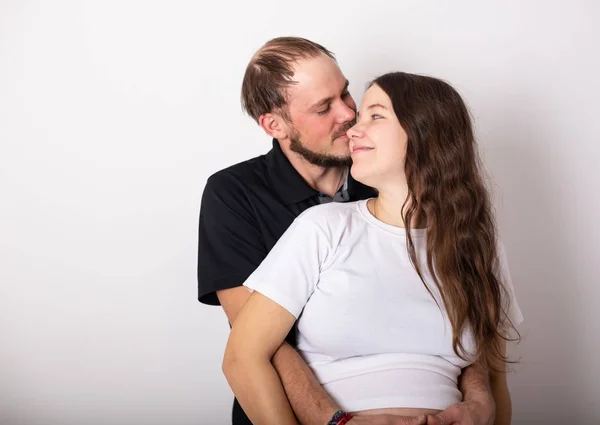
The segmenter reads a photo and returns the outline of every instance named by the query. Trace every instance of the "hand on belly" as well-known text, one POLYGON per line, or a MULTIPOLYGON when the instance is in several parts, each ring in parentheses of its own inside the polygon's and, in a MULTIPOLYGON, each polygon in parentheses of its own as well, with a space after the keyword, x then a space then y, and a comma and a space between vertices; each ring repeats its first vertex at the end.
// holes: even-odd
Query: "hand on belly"
MULTIPOLYGON (((412 408, 383 408, 381 409, 375 409, 352 412, 351 411, 352 415, 357 416, 382 415, 386 415, 403 416, 409 418, 413 418, 421 416, 430 415, 434 415, 441 412, 441 410, 434 409, 412 408)), ((416 425, 420 423, 425 424, 424 420, 423 422, 418 422, 414 424, 411 422, 407 422, 407 425, 416 425)))

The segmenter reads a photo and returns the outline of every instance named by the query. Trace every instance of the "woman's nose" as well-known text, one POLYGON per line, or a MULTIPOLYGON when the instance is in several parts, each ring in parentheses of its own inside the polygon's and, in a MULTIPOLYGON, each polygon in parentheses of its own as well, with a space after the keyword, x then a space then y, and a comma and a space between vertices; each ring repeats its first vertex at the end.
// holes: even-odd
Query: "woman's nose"
POLYGON ((356 124, 348 130, 347 133, 346 133, 349 138, 357 138, 362 137, 363 132, 361 130, 359 126, 359 124, 356 124))

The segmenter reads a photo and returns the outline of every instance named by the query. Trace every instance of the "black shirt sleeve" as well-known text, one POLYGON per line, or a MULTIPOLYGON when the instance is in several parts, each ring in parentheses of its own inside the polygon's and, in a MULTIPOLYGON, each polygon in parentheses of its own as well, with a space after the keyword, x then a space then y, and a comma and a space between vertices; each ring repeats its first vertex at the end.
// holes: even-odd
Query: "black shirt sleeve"
POLYGON ((260 264, 267 254, 266 248, 244 186, 233 176, 224 171, 220 171, 209 178, 204 190, 200 207, 198 261, 198 300, 203 304, 220 305, 215 291, 241 286, 247 278, 260 264))

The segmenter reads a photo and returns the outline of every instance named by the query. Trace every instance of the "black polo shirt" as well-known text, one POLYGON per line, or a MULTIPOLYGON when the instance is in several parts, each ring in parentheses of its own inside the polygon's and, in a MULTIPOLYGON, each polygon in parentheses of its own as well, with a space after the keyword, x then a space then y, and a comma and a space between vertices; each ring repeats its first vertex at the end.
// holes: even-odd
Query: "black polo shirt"
MULTIPOLYGON (((232 166, 216 173, 209 178, 203 193, 200 212, 198 262, 198 298, 201 303, 212 305, 220 305, 215 291, 241 286, 249 276, 259 265, 296 217, 306 209, 324 202, 361 200, 376 196, 375 191, 349 177, 346 184, 332 198, 311 188, 290 163, 274 138, 272 150, 266 154, 232 166)), ((233 425, 251 424, 235 400, 233 416, 233 425)), ((286 340, 295 347, 295 336, 292 330, 286 340)))

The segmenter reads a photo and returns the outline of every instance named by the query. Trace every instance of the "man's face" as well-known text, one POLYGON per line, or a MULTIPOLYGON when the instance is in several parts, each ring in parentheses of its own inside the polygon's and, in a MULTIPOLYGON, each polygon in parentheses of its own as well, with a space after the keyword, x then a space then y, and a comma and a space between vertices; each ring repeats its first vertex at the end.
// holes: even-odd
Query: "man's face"
POLYGON ((348 82, 333 59, 323 55, 314 58, 303 60, 296 65, 293 80, 297 82, 290 86, 287 91, 288 101, 289 128, 290 148, 299 154, 312 164, 324 167, 341 166, 349 166, 351 162, 349 147, 349 139, 345 132, 354 125, 356 114, 356 105, 348 90, 348 82))

